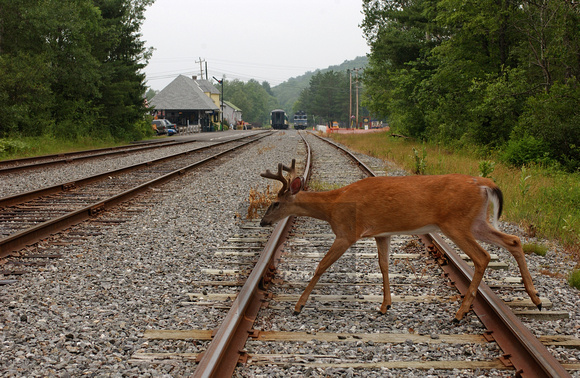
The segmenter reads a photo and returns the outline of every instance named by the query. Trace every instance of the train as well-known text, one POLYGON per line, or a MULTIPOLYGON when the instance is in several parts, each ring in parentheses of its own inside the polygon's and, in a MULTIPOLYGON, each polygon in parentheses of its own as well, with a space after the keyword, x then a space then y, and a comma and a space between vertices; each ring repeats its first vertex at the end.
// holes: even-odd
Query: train
POLYGON ((297 111, 294 115, 294 128, 298 130, 302 130, 306 129, 307 125, 307 116, 305 112, 303 111, 297 111))
POLYGON ((276 109, 271 112, 271 118, 270 123, 272 128, 275 129, 288 129, 288 118, 284 110, 280 109, 276 109))

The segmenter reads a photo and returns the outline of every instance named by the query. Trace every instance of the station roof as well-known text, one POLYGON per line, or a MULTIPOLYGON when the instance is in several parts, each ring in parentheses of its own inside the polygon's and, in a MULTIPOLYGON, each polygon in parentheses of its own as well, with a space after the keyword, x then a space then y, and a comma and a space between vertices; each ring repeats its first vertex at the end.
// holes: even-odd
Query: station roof
MULTIPOLYGON (((195 80, 189 77, 183 75, 179 75, 162 90, 151 99, 150 104, 158 110, 219 110, 219 107, 215 105, 211 98, 206 95, 195 80)), ((212 84, 208 82, 210 86, 212 84)))

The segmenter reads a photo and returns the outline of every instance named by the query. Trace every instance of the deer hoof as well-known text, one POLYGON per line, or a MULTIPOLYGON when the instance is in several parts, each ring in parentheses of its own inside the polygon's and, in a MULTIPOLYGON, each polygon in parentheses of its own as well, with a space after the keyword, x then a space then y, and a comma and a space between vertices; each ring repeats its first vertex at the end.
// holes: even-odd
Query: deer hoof
POLYGON ((541 311, 542 307, 542 303, 539 303, 537 306, 538 310, 541 311))
POLYGON ((295 309, 293 314, 295 315, 299 315, 302 310, 304 306, 305 305, 300 306, 299 308, 295 309))
POLYGON ((460 323, 460 319, 454 318, 452 321, 453 324, 456 325, 460 323))

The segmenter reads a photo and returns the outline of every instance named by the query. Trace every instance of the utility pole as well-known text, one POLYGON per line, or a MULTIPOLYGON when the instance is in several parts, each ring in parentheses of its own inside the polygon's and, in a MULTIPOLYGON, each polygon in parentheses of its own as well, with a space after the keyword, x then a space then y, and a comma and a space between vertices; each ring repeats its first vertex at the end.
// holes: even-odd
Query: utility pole
MULTIPOLYGON (((195 61, 195 62, 200 64, 200 77, 202 80, 204 76, 203 72, 204 72, 203 68, 203 64, 205 61, 205 59, 202 59, 200 56, 199 61, 195 61)), ((207 72, 206 75, 207 77, 207 72)))
POLYGON ((220 80, 219 80, 213 76, 213 79, 217 81, 217 82, 221 84, 221 110, 220 108, 221 116, 221 124, 220 131, 223 131, 224 115, 224 85, 223 87, 224 78, 223 78, 220 80))
POLYGON ((349 69, 348 71, 349 75, 349 111, 348 128, 351 128, 352 126, 352 70, 349 69))
POLYGON ((356 128, 358 128, 359 122, 359 95, 358 76, 358 72, 360 69, 361 68, 356 68, 354 69, 355 73, 355 77, 356 95, 356 128))

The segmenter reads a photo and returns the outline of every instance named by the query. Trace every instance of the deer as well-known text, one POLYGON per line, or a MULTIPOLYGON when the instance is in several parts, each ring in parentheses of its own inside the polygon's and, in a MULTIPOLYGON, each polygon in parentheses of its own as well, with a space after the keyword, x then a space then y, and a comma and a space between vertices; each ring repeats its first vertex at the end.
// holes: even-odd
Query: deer
POLYGON ((534 304, 541 310, 541 301, 535 289, 526 262, 520 239, 516 236, 499 231, 498 222, 503 206, 503 195, 499 187, 490 179, 459 174, 368 177, 337 189, 317 192, 305 190, 304 179, 296 175, 295 162, 293 158, 290 168, 279 162, 277 174, 267 170, 259 175, 265 178, 279 181, 283 184, 275 199, 267 209, 260 222, 261 227, 270 226, 291 215, 312 217, 329 223, 335 238, 329 250, 319 262, 313 276, 295 305, 294 314, 299 315, 321 275, 359 239, 373 237, 376 242, 379 266, 383 281, 383 299, 379 312, 384 315, 392 305, 388 273, 391 235, 420 235, 432 232, 442 232, 470 257, 474 266, 474 273, 466 294, 453 320, 457 324, 470 309, 491 257, 477 240, 507 249, 517 262, 525 289, 534 304), (490 203, 493 204, 492 226, 489 222, 488 211, 490 203), (288 177, 284 176, 283 171, 288 172, 288 177))

